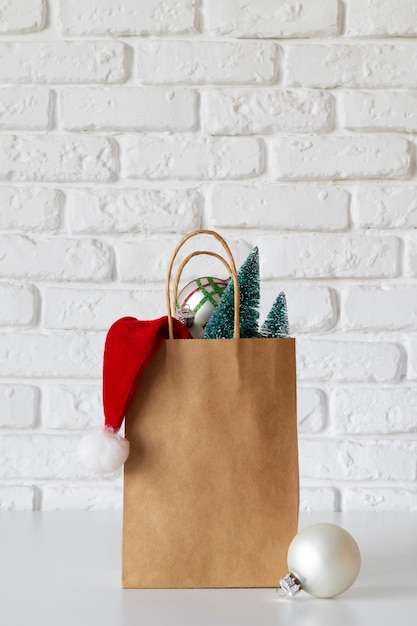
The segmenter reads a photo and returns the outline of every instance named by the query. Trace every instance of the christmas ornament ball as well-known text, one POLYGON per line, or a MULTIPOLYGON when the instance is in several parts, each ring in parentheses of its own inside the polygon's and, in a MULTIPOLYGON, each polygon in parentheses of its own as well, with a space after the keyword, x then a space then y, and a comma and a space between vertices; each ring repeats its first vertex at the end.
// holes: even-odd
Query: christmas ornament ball
POLYGON ((303 590, 319 598, 330 598, 345 592, 353 583, 359 574, 361 563, 361 557, 359 547, 351 535, 344 529, 334 524, 326 523, 320 523, 308 527, 299 532, 292 541, 288 550, 287 561, 289 570, 299 581, 303 590))
POLYGON ((225 289, 228 284, 228 280, 210 277, 202 277, 189 282, 178 294, 176 305, 177 309, 186 305, 190 307, 195 315, 194 323, 204 328, 221 298, 225 289))

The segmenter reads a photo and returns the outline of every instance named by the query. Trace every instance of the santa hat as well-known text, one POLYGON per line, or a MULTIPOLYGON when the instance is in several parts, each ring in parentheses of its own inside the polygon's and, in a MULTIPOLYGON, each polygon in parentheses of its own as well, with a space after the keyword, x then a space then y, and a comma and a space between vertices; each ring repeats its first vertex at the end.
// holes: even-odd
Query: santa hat
MULTIPOLYGON (((142 321, 132 317, 125 317, 115 322, 108 331, 105 343, 103 363, 103 389, 104 427, 88 433, 80 442, 78 450, 84 465, 94 472, 101 474, 113 472, 124 464, 129 454, 129 442, 118 433, 141 376, 144 370, 160 348, 164 340, 168 338, 168 318, 164 316, 156 320, 142 321)), ((173 319, 174 338, 191 339, 189 329, 176 319, 173 319)))

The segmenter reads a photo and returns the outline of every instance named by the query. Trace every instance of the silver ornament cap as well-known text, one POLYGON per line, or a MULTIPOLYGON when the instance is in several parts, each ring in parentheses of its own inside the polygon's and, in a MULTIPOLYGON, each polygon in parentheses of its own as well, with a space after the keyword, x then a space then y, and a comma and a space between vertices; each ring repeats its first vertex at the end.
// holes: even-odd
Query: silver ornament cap
POLYGON ((359 574, 361 563, 361 557, 359 548, 353 537, 344 529, 334 524, 326 523, 320 523, 308 527, 299 532, 290 544, 287 557, 287 562, 290 573, 280 581, 279 595, 294 595, 298 590, 291 591, 291 584, 289 591, 285 592, 285 582, 288 577, 297 582, 304 591, 318 598, 331 598, 344 592, 353 584, 359 574))
POLYGON ((290 573, 289 573, 279 581, 280 585, 277 589, 278 594, 281 596, 288 596, 292 597, 301 589, 301 585, 296 582, 295 578, 292 577, 290 573))
POLYGON ((195 315, 189 305, 184 305, 176 309, 176 318, 184 325, 189 328, 194 324, 195 315))

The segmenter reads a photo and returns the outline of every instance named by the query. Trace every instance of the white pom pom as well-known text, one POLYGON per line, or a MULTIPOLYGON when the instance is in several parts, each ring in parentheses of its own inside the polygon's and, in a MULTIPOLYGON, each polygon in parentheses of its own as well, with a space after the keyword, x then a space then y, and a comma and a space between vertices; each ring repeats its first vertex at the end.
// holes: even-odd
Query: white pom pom
POLYGON ((78 448, 78 453, 83 463, 87 468, 95 473, 101 474, 105 474, 113 472, 122 467, 129 455, 129 443, 125 438, 114 432, 108 429, 99 428, 90 432, 81 439, 78 448))

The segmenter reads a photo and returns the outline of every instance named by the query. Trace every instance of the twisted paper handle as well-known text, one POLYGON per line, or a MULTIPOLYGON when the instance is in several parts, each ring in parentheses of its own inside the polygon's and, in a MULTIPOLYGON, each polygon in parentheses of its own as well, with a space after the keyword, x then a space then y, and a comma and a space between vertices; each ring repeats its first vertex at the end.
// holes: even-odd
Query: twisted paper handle
POLYGON ((170 340, 174 338, 173 327, 173 315, 175 312, 175 303, 177 299, 178 287, 182 272, 186 264, 193 258, 200 255, 207 255, 215 257, 225 265, 234 282, 234 339, 240 339, 240 324, 239 312, 240 300, 240 292, 236 267, 232 253, 227 243, 219 234, 214 231, 202 229, 191 232, 184 236, 175 249, 168 266, 166 281, 166 299, 168 319, 169 336, 170 340), (228 258, 229 263, 220 255, 216 253, 208 251, 196 251, 190 254, 183 260, 178 269, 174 280, 173 291, 173 307, 171 301, 171 281, 173 265, 180 249, 189 239, 200 234, 213 236, 223 247, 228 258))

